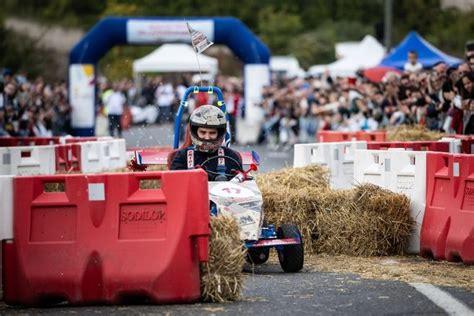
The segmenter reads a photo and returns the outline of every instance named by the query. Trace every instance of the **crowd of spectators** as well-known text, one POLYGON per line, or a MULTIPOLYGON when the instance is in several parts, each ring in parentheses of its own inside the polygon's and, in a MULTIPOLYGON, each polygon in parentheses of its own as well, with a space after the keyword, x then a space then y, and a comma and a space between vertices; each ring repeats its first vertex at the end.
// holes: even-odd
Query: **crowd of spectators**
POLYGON ((353 131, 371 131, 404 124, 420 124, 431 130, 460 134, 474 134, 474 51, 466 51, 466 62, 456 67, 450 67, 444 63, 439 63, 430 69, 424 70, 411 53, 412 63, 408 62, 403 72, 387 72, 381 82, 372 82, 364 77, 362 71, 354 78, 333 78, 328 73, 316 78, 275 79, 272 85, 264 88, 262 107, 265 113, 265 118, 261 140, 273 146, 288 146, 296 142, 314 142, 318 130, 353 131))
POLYGON ((16 75, 7 69, 3 71, 3 76, 0 81, 0 136, 42 136, 63 135, 70 134, 71 108, 67 100, 67 84, 63 81, 52 84, 48 84, 40 77, 33 81, 29 81, 26 74, 22 72, 16 75))
MULTIPOLYGON (((185 75, 181 76, 171 76, 163 77, 159 76, 146 78, 139 85, 128 79, 110 83, 104 81, 99 86, 99 105, 98 117, 103 120, 102 126, 108 126, 108 134, 114 136, 116 128, 119 136, 121 135, 122 126, 131 123, 125 121, 130 120, 135 123, 160 124, 173 122, 175 114, 183 97, 187 87, 197 85, 214 85, 221 88, 232 128, 235 129, 235 120, 236 114, 243 106, 242 89, 242 83, 240 79, 234 77, 218 76, 211 81, 208 77, 200 83, 199 77, 185 75), (130 115, 125 114, 129 111, 130 115)), ((197 106, 216 103, 216 95, 207 93, 191 94, 188 100, 188 105, 185 109, 182 122, 186 122, 188 116, 197 106)), ((102 131, 95 132, 103 135, 106 129, 102 128, 102 131)))
MULTIPOLYGON (((278 147, 288 147, 297 142, 313 142, 319 130, 352 131, 371 131, 404 124, 421 124, 432 130, 460 134, 474 134, 474 50, 466 52, 466 62, 454 68, 440 62, 430 69, 423 69, 416 59, 416 54, 410 53, 405 71, 398 73, 387 73, 381 82, 371 82, 361 74, 352 78, 335 78, 326 73, 319 77, 295 78, 273 78, 271 86, 264 87, 261 107, 265 117, 259 141, 278 147)), ((70 134, 72 109, 68 101, 67 84, 63 81, 48 85, 41 77, 31 81, 24 72, 16 74, 7 69, 0 78, 0 136, 58 136, 70 134)), ((147 123, 171 123, 187 86, 202 84, 192 80, 191 76, 165 77, 156 76, 145 80, 138 85, 130 79, 109 82, 103 78, 97 82, 97 126, 105 127, 99 134, 104 135, 121 136, 122 126, 131 122, 130 108, 155 108, 156 116, 149 121, 150 115, 146 115, 147 123)), ((243 112, 242 80, 234 77, 217 76, 211 83, 222 89, 234 136, 236 117, 243 112)), ((214 94, 200 93, 191 97, 183 121, 196 106, 216 102, 214 94)), ((210 82, 203 81, 204 86, 210 82)))
MULTIPOLYGON (((65 81, 50 84, 40 77, 30 81, 27 74, 23 72, 15 74, 9 69, 5 69, 0 77, 0 136, 35 136, 42 137, 67 135, 72 133, 71 126, 71 119, 72 109, 68 101, 68 89, 65 81)), ((132 122, 130 107, 140 108, 151 107, 156 109, 156 116, 148 115, 147 124, 171 122, 187 87, 201 83, 193 81, 191 76, 165 77, 157 76, 145 79, 142 85, 142 89, 138 89, 136 83, 129 79, 108 82, 104 77, 99 79, 97 85, 97 110, 96 133, 103 135, 122 136, 122 127, 132 122)), ((223 90, 225 100, 233 128, 235 124, 235 117, 238 107, 242 107, 242 100, 241 80, 233 77, 218 76, 213 83, 223 90)), ((184 119, 196 106, 215 102, 215 95, 202 93, 191 98, 184 119)), ((204 80, 203 84, 209 83, 204 80)))

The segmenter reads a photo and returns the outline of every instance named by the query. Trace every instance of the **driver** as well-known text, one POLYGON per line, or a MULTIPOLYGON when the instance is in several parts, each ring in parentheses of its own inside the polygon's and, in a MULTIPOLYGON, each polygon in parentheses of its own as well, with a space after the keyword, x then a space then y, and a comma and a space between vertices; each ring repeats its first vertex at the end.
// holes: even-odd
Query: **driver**
POLYGON ((192 112, 189 122, 189 129, 192 142, 192 146, 178 151, 171 163, 171 170, 181 170, 192 169, 197 166, 201 166, 208 172, 210 181, 215 180, 217 174, 226 174, 230 175, 235 173, 235 170, 242 169, 242 160, 240 154, 228 147, 222 146, 226 132, 227 122, 224 112, 217 107, 212 105, 203 105, 192 112), (231 158, 224 158, 226 156, 231 158))

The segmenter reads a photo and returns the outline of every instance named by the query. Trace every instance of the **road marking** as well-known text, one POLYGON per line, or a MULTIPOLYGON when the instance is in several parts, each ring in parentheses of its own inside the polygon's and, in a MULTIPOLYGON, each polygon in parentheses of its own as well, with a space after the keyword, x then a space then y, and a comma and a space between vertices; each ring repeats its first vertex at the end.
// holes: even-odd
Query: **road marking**
POLYGON ((420 283, 408 283, 413 287, 419 292, 426 296, 429 299, 436 305, 445 311, 449 315, 474 315, 474 311, 457 299, 448 293, 440 289, 435 286, 430 284, 420 283))

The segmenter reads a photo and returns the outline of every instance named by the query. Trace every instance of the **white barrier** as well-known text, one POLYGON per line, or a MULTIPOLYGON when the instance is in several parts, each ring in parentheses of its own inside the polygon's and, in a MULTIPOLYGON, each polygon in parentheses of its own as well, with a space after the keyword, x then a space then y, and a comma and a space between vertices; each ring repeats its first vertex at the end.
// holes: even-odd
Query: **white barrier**
MULTIPOLYGON (((302 167, 315 164, 317 165, 328 166, 331 160, 330 157, 330 150, 329 146, 323 146, 322 147, 323 143, 314 143, 310 144, 294 144, 294 156, 293 167, 302 167)), ((323 145, 328 145, 331 143, 326 143, 323 145)))
POLYGON ((1 149, 0 153, 2 157, 2 162, 0 168, 0 173, 3 175, 48 175, 55 174, 55 163, 56 159, 55 152, 55 145, 47 146, 6 147, 1 149))
POLYGON ((2 249, 1 244, 2 240, 13 239, 13 180, 14 176, 0 176, 0 301, 2 301, 2 295, 3 283, 2 276, 3 272, 2 261, 2 249))
POLYGON ((9 151, 9 147, 2 147, 4 148, 0 148, 0 175, 7 175, 11 174, 11 156, 9 151))
POLYGON ((101 157, 102 171, 110 171, 115 169, 122 168, 126 167, 126 144, 124 139, 113 139, 115 140, 103 141, 98 142, 102 148, 100 153, 101 157))
POLYGON ((356 150, 355 154, 354 167, 354 184, 358 184, 366 182, 374 184, 382 187, 386 187, 386 175, 384 170, 386 163, 384 162, 385 156, 386 151, 380 150, 356 150))
POLYGON ((376 150, 357 150, 355 154, 354 171, 354 179, 356 183, 361 183, 366 182, 378 185, 382 187, 397 193, 403 193, 411 199, 410 214, 415 221, 415 228, 410 239, 407 251, 410 253, 419 253, 420 247, 420 236, 425 207, 426 203, 425 199, 426 191, 426 152, 422 151, 407 151, 403 150, 378 151, 376 150))
POLYGON ((14 176, 0 176, 0 202, 1 200, 0 209, 0 240, 11 239, 13 238, 13 180, 14 176))
POLYGON ((102 145, 98 142, 85 142, 81 143, 77 143, 80 147, 80 155, 81 173, 94 173, 103 171, 102 161, 101 157, 102 145))
POLYGON ((340 189, 350 188, 353 183, 355 149, 367 149, 367 141, 354 141, 352 142, 315 143, 311 144, 296 144, 294 148, 294 167, 301 167, 314 164, 325 166, 330 170, 330 182, 331 188, 340 189))

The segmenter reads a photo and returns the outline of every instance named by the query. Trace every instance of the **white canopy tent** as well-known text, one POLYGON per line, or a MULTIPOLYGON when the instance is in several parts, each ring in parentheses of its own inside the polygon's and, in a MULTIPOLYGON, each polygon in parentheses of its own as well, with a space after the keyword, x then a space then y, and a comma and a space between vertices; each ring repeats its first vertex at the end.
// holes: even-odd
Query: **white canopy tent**
POLYGON ((199 66, 198 64, 194 50, 190 45, 184 44, 164 44, 149 54, 133 62, 133 70, 134 74, 148 72, 199 72, 216 74, 218 71, 218 59, 201 54, 199 56, 199 66))
POLYGON ((350 76, 355 76, 356 71, 360 69, 370 68, 379 64, 385 55, 385 49, 372 35, 366 35, 362 41, 357 46, 353 48, 351 53, 345 57, 330 64, 326 65, 316 65, 311 67, 308 71, 310 75, 318 75, 327 70, 331 76, 337 76, 345 77, 350 76))
POLYGON ((335 49, 336 59, 340 59, 346 57, 351 54, 352 51, 359 46, 360 42, 355 42, 349 41, 351 42, 344 42, 336 43, 335 45, 335 49))
POLYGON ((272 72, 281 73, 288 77, 297 77, 301 78, 305 76, 305 71, 301 68, 299 62, 295 57, 291 56, 272 56, 270 59, 270 69, 272 72))

